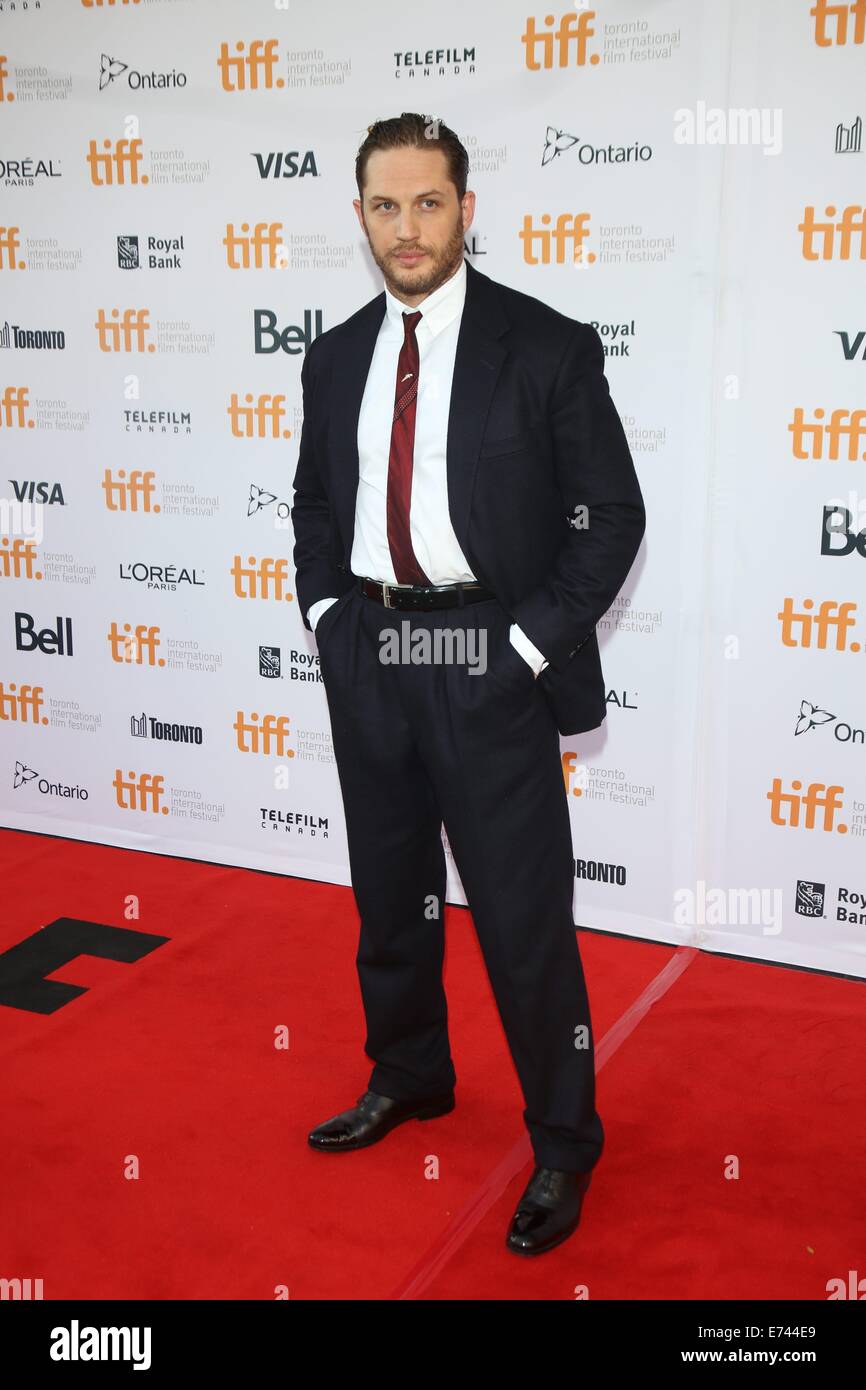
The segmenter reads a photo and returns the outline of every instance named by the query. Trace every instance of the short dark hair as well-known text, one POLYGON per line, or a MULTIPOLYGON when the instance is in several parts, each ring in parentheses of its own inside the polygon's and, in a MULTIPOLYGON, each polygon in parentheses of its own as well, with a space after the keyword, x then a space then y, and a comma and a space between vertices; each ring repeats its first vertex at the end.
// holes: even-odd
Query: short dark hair
POLYGON ((357 153, 355 173, 359 194, 363 205, 363 188, 368 158, 373 151, 404 147, 423 149, 440 148, 445 155, 450 179, 456 187, 459 202, 466 193, 469 163, 467 151, 455 132, 439 119, 412 112, 403 112, 400 116, 376 121, 368 127, 366 136, 357 153))

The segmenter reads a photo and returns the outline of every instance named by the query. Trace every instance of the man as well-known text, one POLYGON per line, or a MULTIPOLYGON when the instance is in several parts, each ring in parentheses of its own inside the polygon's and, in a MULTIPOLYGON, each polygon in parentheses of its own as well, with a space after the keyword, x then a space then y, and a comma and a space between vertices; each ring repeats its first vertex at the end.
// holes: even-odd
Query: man
POLYGON ((397 1124, 452 1111, 455 1081, 442 980, 446 867, 440 827, 444 821, 522 1089, 535 1166, 505 1237, 510 1250, 532 1255, 556 1246, 573 1231, 605 1136, 595 1105, 594 1058, 590 1013, 573 918, 573 852, 558 736, 597 727, 605 717, 605 695, 595 628, 619 591, 645 534, 645 511, 630 452, 604 376, 604 352, 596 330, 480 273, 464 259, 464 237, 474 218, 475 194, 466 190, 467 151, 445 123, 408 113, 372 125, 357 155, 355 210, 385 284, 384 292, 310 345, 302 369, 304 416, 292 511, 297 594, 305 626, 315 630, 345 813, 352 883, 360 917, 358 968, 373 1073, 358 1103, 312 1130, 308 1143, 323 1152, 344 1152, 377 1142, 397 1124), (459 638, 460 660, 440 659, 445 639, 459 638))

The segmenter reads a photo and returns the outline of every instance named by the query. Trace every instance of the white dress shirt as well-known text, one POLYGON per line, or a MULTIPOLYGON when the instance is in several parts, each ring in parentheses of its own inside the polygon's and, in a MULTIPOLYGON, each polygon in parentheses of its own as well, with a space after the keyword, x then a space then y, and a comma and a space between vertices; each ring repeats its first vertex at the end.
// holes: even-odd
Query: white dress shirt
MULTIPOLYGON (((465 299, 466 265, 463 257, 455 273, 417 306, 422 315, 415 328, 419 357, 419 383, 417 397, 409 528, 415 556, 433 585, 475 580, 453 529, 448 508, 446 446, 451 390, 459 328, 465 299)), ((350 568, 353 574, 397 584, 387 536, 386 498, 397 367, 404 338, 403 314, 415 312, 385 287, 386 312, 376 341, 358 420, 359 480, 350 568)), ((515 622, 509 629, 510 641, 537 674, 549 663, 515 622)), ((312 603, 307 616, 314 629, 319 617, 337 598, 327 597, 312 603)))

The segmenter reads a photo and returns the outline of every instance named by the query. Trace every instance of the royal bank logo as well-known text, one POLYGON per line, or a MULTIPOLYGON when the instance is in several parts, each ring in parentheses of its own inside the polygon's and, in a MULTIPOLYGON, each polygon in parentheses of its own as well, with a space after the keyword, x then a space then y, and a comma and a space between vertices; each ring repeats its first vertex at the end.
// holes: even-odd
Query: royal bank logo
POLYGON ((258 649, 259 657, 259 676, 269 679, 276 679, 281 677, 281 652, 279 647, 260 645, 258 649))
POLYGON ((818 918, 824 916, 824 907, 826 884, 810 881, 797 880, 795 895, 795 911, 800 915, 810 918, 818 918))
POLYGON ((118 235, 117 240, 117 257, 118 267, 122 270, 138 269, 140 265, 139 248, 139 238, 134 235, 118 235))
POLYGON ((161 270, 182 270, 181 254, 185 251, 184 237, 161 237, 147 236, 146 241, 146 257, 143 261, 140 252, 140 238, 136 235, 118 235, 117 240, 117 257, 118 267, 123 270, 132 270, 142 268, 161 270))

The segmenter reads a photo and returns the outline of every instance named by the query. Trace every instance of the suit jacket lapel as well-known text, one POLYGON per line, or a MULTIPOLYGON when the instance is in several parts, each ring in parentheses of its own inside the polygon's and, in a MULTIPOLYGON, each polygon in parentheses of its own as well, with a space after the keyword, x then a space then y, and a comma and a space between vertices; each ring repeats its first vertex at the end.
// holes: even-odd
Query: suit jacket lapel
MULTIPOLYGON (((447 434, 447 469, 449 510, 455 534, 468 559, 466 544, 473 484, 490 403, 507 352, 498 340, 510 326, 492 281, 467 262, 466 294, 457 343, 447 434)), ((385 314, 384 290, 345 324, 335 359, 331 399, 341 403, 329 426, 329 447, 333 454, 332 495, 341 535, 348 537, 346 561, 351 555, 359 474, 357 430, 362 400, 377 337, 385 314)))

